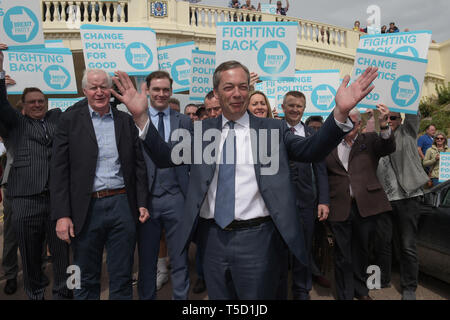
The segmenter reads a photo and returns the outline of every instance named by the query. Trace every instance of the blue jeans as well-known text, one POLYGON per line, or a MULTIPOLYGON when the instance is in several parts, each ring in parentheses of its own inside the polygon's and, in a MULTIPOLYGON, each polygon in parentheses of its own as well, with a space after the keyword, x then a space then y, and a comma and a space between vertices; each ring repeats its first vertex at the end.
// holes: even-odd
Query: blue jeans
POLYGON ((81 273, 81 289, 74 289, 74 298, 80 300, 98 300, 100 296, 100 285, 103 251, 106 247, 107 257, 106 261, 109 277, 109 300, 129 300, 133 299, 132 282, 132 270, 136 240, 136 228, 135 221, 132 216, 126 194, 121 194, 114 196, 91 200, 86 220, 81 232, 73 240, 74 264, 80 267, 81 273))

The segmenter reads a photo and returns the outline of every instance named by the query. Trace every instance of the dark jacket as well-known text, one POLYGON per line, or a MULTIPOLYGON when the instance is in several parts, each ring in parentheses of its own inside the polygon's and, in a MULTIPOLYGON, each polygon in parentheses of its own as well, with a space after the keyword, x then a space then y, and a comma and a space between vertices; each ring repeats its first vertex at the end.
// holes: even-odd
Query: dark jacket
MULTIPOLYGON (((98 149, 96 137, 87 102, 86 100, 83 105, 78 105, 62 115, 54 138, 53 155, 51 166, 50 190, 51 194, 51 211, 52 219, 56 220, 63 217, 71 217, 76 235, 82 230, 85 221, 91 199, 97 163, 98 149)), ((139 215, 138 208, 143 207, 147 208, 147 197, 148 193, 146 169, 138 136, 138 131, 130 115, 111 107, 113 115, 117 146, 121 168, 127 193, 128 201, 133 217, 137 223, 139 215)))

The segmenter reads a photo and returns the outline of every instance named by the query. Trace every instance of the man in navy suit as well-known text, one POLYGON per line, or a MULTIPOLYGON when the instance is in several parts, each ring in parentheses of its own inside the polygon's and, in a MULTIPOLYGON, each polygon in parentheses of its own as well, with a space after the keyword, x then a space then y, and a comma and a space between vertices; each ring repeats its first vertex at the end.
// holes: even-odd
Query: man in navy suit
POLYGON ((146 93, 138 93, 127 75, 120 71, 114 80, 122 94, 112 93, 127 106, 140 130, 140 136, 144 141, 144 147, 158 167, 166 167, 191 161, 189 186, 185 206, 185 215, 177 230, 180 235, 179 253, 186 249, 192 237, 196 237, 203 256, 205 279, 210 299, 275 299, 281 273, 286 270, 286 265, 279 262, 287 260, 288 247, 302 264, 308 264, 300 218, 295 208, 295 194, 290 180, 289 160, 312 162, 321 160, 340 142, 346 131, 350 131, 353 126, 347 115, 350 110, 373 89, 372 82, 377 76, 377 69, 369 67, 358 80, 348 87, 349 77, 344 78, 336 96, 336 108, 318 133, 306 138, 299 137, 291 132, 284 122, 272 119, 258 118, 246 112, 245 103, 249 93, 250 73, 246 67, 235 61, 228 61, 217 67, 213 77, 213 87, 222 107, 222 116, 202 121, 194 129, 192 144, 183 149, 176 145, 172 148, 161 139, 155 127, 149 123, 146 93), (180 162, 180 149, 183 154, 180 162), (175 151, 172 158, 171 150, 175 151))
MULTIPOLYGON (((188 259, 186 251, 181 255, 175 253, 174 249, 177 242, 181 240, 175 230, 178 223, 183 217, 185 196, 186 196, 189 177, 189 169, 187 165, 170 168, 158 169, 148 155, 144 151, 144 155, 148 175, 150 200, 149 207, 151 218, 143 224, 139 226, 138 235, 139 261, 139 269, 138 290, 140 299, 156 299, 156 286, 157 266, 160 238, 164 228, 172 267, 171 274, 173 293, 173 298, 185 300, 188 298, 189 284, 188 259)), ((172 110, 169 106, 169 99, 172 94, 172 80, 166 71, 155 71, 146 77, 147 90, 150 102, 148 110, 148 115, 164 141, 169 141, 172 133, 179 128, 191 130, 192 123, 189 117, 172 110)))
MULTIPOLYGON (((296 202, 302 222, 305 239, 305 243, 308 257, 312 259, 311 255, 313 237, 315 220, 314 213, 317 205, 317 216, 320 222, 326 220, 329 212, 329 191, 327 171, 325 161, 306 163, 291 161, 290 164, 292 181, 294 185, 296 194, 296 202)), ((308 137, 314 134, 315 130, 307 126, 301 121, 306 105, 306 99, 303 93, 298 91, 290 91, 284 97, 282 108, 284 112, 286 124, 294 134, 303 137, 308 137)), ((301 300, 310 300, 309 292, 312 287, 312 269, 311 264, 314 262, 311 260, 309 265, 302 265, 297 259, 293 259, 292 272, 293 279, 292 288, 293 298, 301 300)))

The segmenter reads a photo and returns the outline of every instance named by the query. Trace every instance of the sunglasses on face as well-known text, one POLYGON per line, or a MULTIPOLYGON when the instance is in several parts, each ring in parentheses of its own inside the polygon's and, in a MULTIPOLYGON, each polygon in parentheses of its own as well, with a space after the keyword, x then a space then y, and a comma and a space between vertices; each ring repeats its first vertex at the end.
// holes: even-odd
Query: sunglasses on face
POLYGON ((442 137, 436 137, 435 140, 446 140, 442 137))
POLYGON ((399 118, 401 117, 395 116, 390 116, 389 119, 393 121, 398 119, 399 118))

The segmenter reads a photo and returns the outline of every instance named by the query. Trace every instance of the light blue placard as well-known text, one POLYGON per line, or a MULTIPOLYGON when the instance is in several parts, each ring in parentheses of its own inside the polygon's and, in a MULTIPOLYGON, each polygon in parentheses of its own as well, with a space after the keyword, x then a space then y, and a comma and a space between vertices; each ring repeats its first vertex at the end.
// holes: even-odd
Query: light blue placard
POLYGON ((45 48, 64 48, 64 45, 63 40, 45 40, 45 48))
POLYGON ((290 22, 279 21, 275 22, 219 22, 215 24, 218 26, 247 26, 251 25, 252 26, 254 25, 259 26, 257 25, 263 26, 272 25, 275 23, 279 26, 289 26, 298 25, 298 22, 290 22))
POLYGON ((60 98, 62 99, 56 98, 52 98, 48 99, 48 106, 49 110, 57 108, 61 109, 61 111, 66 111, 67 109, 68 108, 84 98, 85 97, 81 97, 77 98, 60 98))
POLYGON ((439 182, 444 182, 448 180, 450 180, 450 152, 441 152, 440 155, 439 174, 439 182))
POLYGON ((190 100, 195 101, 203 101, 205 96, 213 89, 213 76, 215 68, 215 53, 206 51, 192 50, 191 70, 190 87, 189 92, 190 100))
POLYGON ((158 50, 162 50, 174 48, 183 47, 191 45, 195 45, 195 42, 191 41, 192 42, 187 42, 176 44, 160 47, 158 47, 158 50))
POLYGON ((284 80, 293 78, 295 70, 296 45, 298 38, 298 23, 294 22, 223 22, 217 23, 216 34, 216 61, 217 65, 230 60, 234 60, 238 61, 247 67, 250 71, 258 74, 261 80, 284 80))
POLYGON ((400 112, 415 114, 417 111, 420 98, 420 94, 427 65, 427 60, 423 59, 362 49, 357 49, 355 58, 355 62, 352 74, 352 81, 356 80, 369 66, 378 67, 378 76, 373 82, 374 88, 358 105, 358 107, 376 109, 376 105, 381 103, 387 105, 390 110, 400 112))
POLYGON ((379 56, 393 58, 401 59, 406 60, 419 62, 427 64, 429 60, 420 58, 405 56, 397 54, 384 53, 382 52, 374 51, 363 49, 357 49, 356 52, 357 52, 379 56))
POLYGON ((116 70, 121 70, 131 75, 139 75, 148 74, 159 69, 157 56, 156 39, 156 33, 151 28, 139 27, 113 27, 107 26, 86 24, 81 26, 80 31, 86 68, 93 69, 102 69, 112 75, 116 70))
POLYGON ((425 33, 428 34, 432 34, 432 31, 426 30, 418 30, 420 31, 402 32, 394 33, 390 33, 371 35, 362 35, 360 39, 372 38, 377 37, 388 37, 394 35, 402 35, 421 34, 425 33))
POLYGON ((70 50, 63 48, 55 48, 47 49, 39 49, 19 51, 8 50, 4 52, 4 66, 6 71, 17 83, 8 87, 8 94, 21 94, 26 87, 38 87, 46 94, 76 94, 77 92, 75 75, 73 63, 73 58, 70 50))
POLYGON ((276 4, 261 4, 261 12, 271 14, 276 14, 277 8, 276 4))
POLYGON ((158 54, 159 69, 166 71, 170 74, 173 80, 173 84, 172 87, 173 93, 184 92, 189 90, 190 86, 191 58, 195 43, 193 42, 186 42, 157 48, 158 54))
POLYGON ((413 31, 415 32, 392 33, 385 34, 367 35, 361 37, 358 48, 361 49, 365 49, 373 51, 382 52, 393 54, 399 54, 399 55, 425 59, 427 57, 429 45, 431 41, 431 31, 413 31))
POLYGON ((45 47, 42 26, 40 2, 36 1, 16 0, 0 0, 0 36, 1 42, 6 44, 12 50, 20 50, 26 47, 42 48, 45 47))
POLYGON ((154 33, 156 33, 153 29, 146 27, 121 27, 107 26, 88 24, 84 24, 79 28, 82 30, 141 30, 150 31, 154 33))

